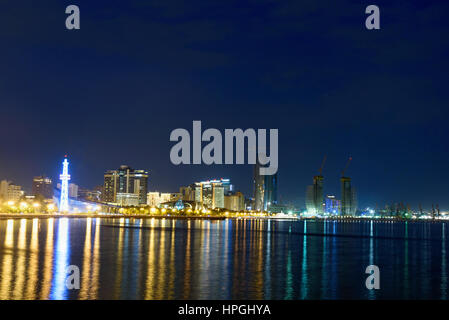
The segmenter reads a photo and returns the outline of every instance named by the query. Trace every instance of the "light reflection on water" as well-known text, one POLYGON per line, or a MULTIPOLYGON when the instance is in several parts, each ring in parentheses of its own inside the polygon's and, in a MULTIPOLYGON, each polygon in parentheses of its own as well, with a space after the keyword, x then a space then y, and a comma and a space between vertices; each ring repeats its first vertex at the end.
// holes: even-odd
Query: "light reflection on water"
POLYGON ((18 219, 0 220, 0 299, 407 299, 447 299, 448 288, 446 243, 448 229, 445 223, 338 222, 255 220, 233 220, 135 219, 131 218, 111 219, 88 218, 84 219, 18 219), (371 264, 379 265, 381 275, 381 289, 374 291, 365 289, 365 268, 371 264), (67 290, 66 285, 66 267, 77 264, 81 272, 80 290, 67 290))

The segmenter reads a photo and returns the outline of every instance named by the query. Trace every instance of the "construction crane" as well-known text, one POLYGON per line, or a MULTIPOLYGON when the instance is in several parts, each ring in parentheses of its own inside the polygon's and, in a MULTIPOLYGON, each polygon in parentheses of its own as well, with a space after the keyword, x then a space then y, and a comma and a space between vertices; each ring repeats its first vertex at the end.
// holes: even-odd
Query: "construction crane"
POLYGON ((322 162, 321 166, 319 170, 319 175, 322 176, 322 171, 324 167, 326 161, 327 155, 325 155, 322 162))
POLYGON ((344 176, 344 175, 352 159, 352 157, 349 157, 349 158, 344 169, 341 174, 342 176, 343 178, 344 176))

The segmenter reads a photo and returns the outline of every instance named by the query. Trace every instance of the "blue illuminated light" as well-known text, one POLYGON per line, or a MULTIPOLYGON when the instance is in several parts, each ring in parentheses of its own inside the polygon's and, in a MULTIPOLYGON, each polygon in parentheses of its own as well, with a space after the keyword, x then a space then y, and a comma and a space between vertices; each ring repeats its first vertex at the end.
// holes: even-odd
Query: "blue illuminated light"
POLYGON ((61 186, 60 204, 59 211, 62 212, 68 212, 69 210, 68 197, 68 181, 70 180, 70 176, 68 173, 68 167, 69 163, 66 157, 63 162, 63 171, 61 175, 60 174, 61 186))

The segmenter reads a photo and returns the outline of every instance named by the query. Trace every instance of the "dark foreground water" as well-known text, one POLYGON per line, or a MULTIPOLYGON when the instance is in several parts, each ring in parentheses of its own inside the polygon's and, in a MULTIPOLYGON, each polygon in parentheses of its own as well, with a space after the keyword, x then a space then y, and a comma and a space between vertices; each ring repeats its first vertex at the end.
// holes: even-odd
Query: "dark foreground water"
POLYGON ((447 252, 448 225, 444 223, 333 222, 255 220, 224 220, 220 221, 153 219, 60 219, 0 220, 0 299, 448 299, 447 252), (68 290, 65 283, 67 276, 66 269, 68 265, 77 265, 81 271, 80 290, 68 290), (365 268, 372 264, 380 267, 380 290, 367 290, 365 268))

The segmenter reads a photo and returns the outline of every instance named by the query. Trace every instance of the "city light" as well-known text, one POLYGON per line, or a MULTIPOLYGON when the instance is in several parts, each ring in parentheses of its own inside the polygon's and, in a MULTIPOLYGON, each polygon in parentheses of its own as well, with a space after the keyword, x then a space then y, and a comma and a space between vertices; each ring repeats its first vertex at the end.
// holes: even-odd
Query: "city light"
POLYGON ((63 171, 61 175, 60 174, 61 186, 61 191, 60 204, 59 211, 62 212, 68 212, 69 210, 68 197, 68 181, 70 180, 70 176, 68 173, 68 167, 69 163, 67 159, 67 157, 66 156, 63 162, 63 171))

